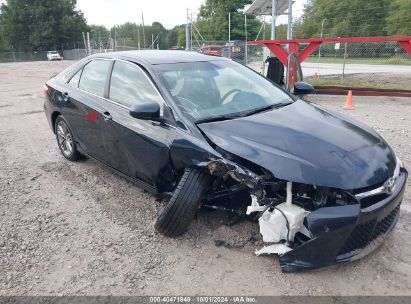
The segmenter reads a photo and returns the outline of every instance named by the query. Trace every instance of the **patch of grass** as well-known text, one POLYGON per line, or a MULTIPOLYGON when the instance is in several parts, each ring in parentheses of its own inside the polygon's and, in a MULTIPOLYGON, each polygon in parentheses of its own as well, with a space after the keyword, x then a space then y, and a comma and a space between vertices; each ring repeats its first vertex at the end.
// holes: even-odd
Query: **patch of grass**
POLYGON ((358 88, 367 88, 386 89, 411 90, 410 83, 408 80, 401 81, 387 82, 385 83, 381 82, 369 81, 362 79, 357 79, 350 77, 346 77, 343 81, 340 77, 326 78, 320 78, 316 80, 311 77, 308 77, 304 80, 314 86, 336 86, 358 88))
MULTIPOLYGON (((346 64, 362 64, 385 65, 411 65, 411 57, 393 57, 389 58, 346 58, 346 64)), ((328 63, 343 64, 344 59, 340 57, 321 57, 320 63, 328 63)), ((318 57, 310 57, 305 60, 306 62, 317 63, 318 61, 318 57)))

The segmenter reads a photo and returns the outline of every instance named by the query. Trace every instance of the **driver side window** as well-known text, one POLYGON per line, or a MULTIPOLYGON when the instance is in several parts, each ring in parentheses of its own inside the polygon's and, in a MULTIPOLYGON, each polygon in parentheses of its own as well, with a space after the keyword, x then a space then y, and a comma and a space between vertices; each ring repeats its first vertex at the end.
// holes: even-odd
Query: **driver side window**
POLYGON ((126 107, 129 108, 137 104, 152 101, 156 102, 163 106, 163 99, 145 73, 145 72, 135 65, 134 64, 116 61, 113 68, 110 84, 109 99, 126 107))

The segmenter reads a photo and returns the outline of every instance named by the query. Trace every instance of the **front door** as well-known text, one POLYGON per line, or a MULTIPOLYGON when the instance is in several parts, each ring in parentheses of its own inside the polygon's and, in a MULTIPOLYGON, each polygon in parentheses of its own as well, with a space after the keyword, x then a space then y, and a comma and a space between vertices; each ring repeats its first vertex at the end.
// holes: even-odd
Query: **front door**
POLYGON ((169 148, 174 137, 175 128, 154 121, 137 119, 129 116, 129 109, 136 104, 151 101, 158 102, 163 110, 165 104, 163 98, 145 72, 137 64, 121 61, 115 61, 112 71, 108 95, 108 99, 105 103, 104 110, 106 117, 101 123, 101 136, 105 154, 105 159, 108 164, 127 175, 155 186, 158 180, 166 177, 161 175, 169 171, 169 148))

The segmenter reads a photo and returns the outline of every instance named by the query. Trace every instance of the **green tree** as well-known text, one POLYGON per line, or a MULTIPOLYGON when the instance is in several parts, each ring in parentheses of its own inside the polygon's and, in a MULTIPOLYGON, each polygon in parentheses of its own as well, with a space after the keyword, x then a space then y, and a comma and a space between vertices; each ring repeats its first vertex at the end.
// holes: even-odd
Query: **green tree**
POLYGON ((1 6, 0 11, 1 16, 0 21, 0 30, 5 43, 17 50, 27 51, 36 50, 45 50, 59 48, 64 44, 82 40, 82 32, 89 30, 82 12, 76 9, 76 0, 7 0, 7 2, 1 6))
MULTIPOLYGON (((126 23, 116 27, 116 33, 117 43, 119 46, 136 47, 136 48, 140 45, 141 48, 143 48, 143 41, 144 43, 142 26, 130 22, 126 22, 126 23)), ((114 37, 114 27, 111 31, 110 35, 113 39, 114 37)))
POLYGON ((301 22, 301 36, 308 38, 320 36, 322 22, 324 19, 324 36, 335 37, 370 36, 386 35, 385 22, 389 6, 390 0, 341 0, 337 1, 331 0, 309 0, 304 9, 304 13, 301 22))
POLYGON ((110 29, 109 31, 105 26, 101 25, 91 25, 90 28, 89 33, 90 31, 90 38, 95 41, 100 41, 100 39, 103 43, 107 41, 109 37, 110 33, 110 29))
MULTIPOLYGON (((168 32, 161 23, 157 22, 153 22, 152 26, 144 26, 144 32, 142 25, 138 25, 134 23, 128 22, 116 27, 116 33, 117 43, 120 47, 123 45, 129 47, 134 47, 136 48, 140 45, 141 48, 147 48, 152 46, 153 42, 152 40, 155 40, 154 44, 154 48, 156 48, 159 42, 159 49, 166 49, 171 45, 168 41, 168 32)), ((114 27, 111 31, 111 37, 114 38, 114 27)))
MULTIPOLYGON (((177 42, 179 34, 180 29, 182 28, 182 30, 185 34, 185 26, 183 25, 178 25, 180 26, 176 26, 167 32, 167 36, 166 39, 168 47, 169 48, 175 46, 177 46, 177 42)), ((184 46, 185 44, 185 35, 184 37, 184 46)))
POLYGON ((411 0, 392 0, 389 8, 388 15, 386 19, 386 31, 388 35, 411 35, 411 0))
POLYGON ((178 31, 177 46, 181 47, 185 47, 186 45, 186 36, 185 29, 184 27, 180 27, 178 31))
MULTIPOLYGON (((231 12, 231 40, 245 40, 245 32, 244 23, 245 23, 243 10, 245 6, 252 3, 252 0, 227 0, 223 1, 217 0, 206 0, 204 4, 201 5, 196 25, 205 40, 228 40, 228 23, 229 19, 228 16, 231 12)), ((256 19, 255 16, 247 16, 247 31, 250 39, 255 39, 261 25, 261 22, 256 19)))
POLYGON ((153 21, 152 26, 154 37, 158 36, 158 41, 160 50, 161 49, 165 49, 169 47, 169 43, 167 39, 168 34, 168 30, 160 23, 158 22, 154 22, 153 21))

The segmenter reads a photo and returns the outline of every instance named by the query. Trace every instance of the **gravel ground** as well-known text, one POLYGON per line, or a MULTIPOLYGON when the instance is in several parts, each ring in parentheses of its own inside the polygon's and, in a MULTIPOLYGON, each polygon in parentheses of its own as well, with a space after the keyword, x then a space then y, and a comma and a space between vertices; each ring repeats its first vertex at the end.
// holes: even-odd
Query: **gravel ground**
MULTIPOLYGON (((227 219, 224 214, 201 212, 185 235, 175 240, 155 233, 153 225, 166 202, 158 201, 134 185, 91 160, 72 163, 62 157, 44 115, 42 85, 53 74, 61 70, 71 62, 34 62, 26 63, 0 64, 0 295, 129 295, 133 294, 154 295, 162 294, 185 295, 207 294, 214 295, 411 295, 411 205, 410 178, 400 218, 394 233, 380 249, 360 261, 304 273, 282 274, 276 257, 255 257, 254 249, 261 247, 261 242, 247 244, 243 249, 228 249, 214 246, 214 239, 223 239, 229 242, 245 241, 252 232, 258 231, 256 224, 245 222, 229 227, 225 225, 227 219)), ((385 137, 405 163, 411 164, 411 99, 380 97, 354 97, 355 110, 346 112, 373 127, 385 137)), ((311 100, 340 111, 345 97, 333 96, 310 96, 311 100)))

